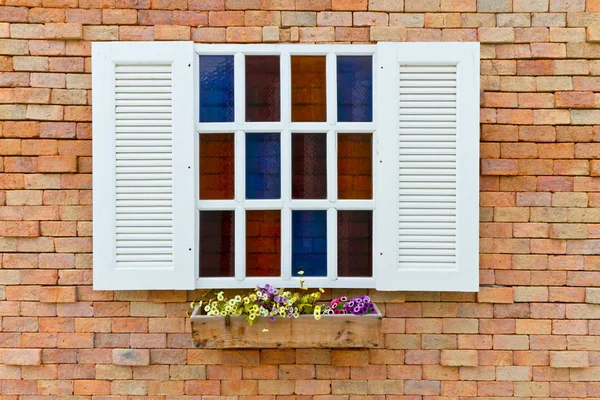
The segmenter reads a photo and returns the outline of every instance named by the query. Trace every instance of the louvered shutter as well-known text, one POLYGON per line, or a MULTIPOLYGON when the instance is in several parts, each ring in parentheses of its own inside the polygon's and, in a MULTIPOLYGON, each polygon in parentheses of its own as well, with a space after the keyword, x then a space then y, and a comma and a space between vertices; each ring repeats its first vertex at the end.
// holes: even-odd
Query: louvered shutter
POLYGON ((193 42, 143 43, 92 43, 93 142, 93 279, 94 289, 116 290, 153 289, 193 289, 195 285, 194 274, 195 225, 194 176, 194 139, 193 42))
POLYGON ((479 130, 479 43, 379 43, 377 51, 377 73, 376 116, 378 144, 376 199, 376 251, 375 265, 377 290, 390 290, 478 291, 478 262, 479 130))

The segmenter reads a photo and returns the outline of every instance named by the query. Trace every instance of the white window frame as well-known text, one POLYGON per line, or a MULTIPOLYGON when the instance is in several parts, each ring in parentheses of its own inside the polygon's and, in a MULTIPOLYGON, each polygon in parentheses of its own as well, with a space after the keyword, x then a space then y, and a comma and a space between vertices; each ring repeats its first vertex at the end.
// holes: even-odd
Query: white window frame
POLYGON ((307 286, 316 287, 343 288, 375 288, 377 235, 376 216, 376 176, 377 142, 375 102, 377 86, 376 77, 376 45, 300 45, 296 44, 246 45, 195 44, 194 87, 195 133, 194 137, 195 159, 195 194, 196 198, 195 225, 195 243, 199 241, 199 211, 220 210, 233 210, 235 218, 235 277, 199 277, 199 250, 195 251, 196 288, 252 288, 267 281, 275 286, 286 287, 298 285, 297 278, 292 277, 292 239, 291 210, 327 210, 327 277, 305 277, 307 286), (245 200, 245 132, 281 132, 281 199, 270 200, 245 200), (373 122, 337 122, 337 70, 336 59, 338 55, 368 55, 373 57, 373 122), (327 144, 327 200, 291 200, 291 133, 325 133, 327 144), (281 277, 245 277, 245 258, 246 254, 245 210, 281 210, 281 277), (281 122, 245 122, 245 68, 244 55, 279 55, 281 59, 280 82, 281 122), (199 59, 200 55, 234 55, 234 123, 199 123, 199 59), (231 200, 199 200, 199 134, 233 133, 235 146, 235 198, 231 200), (372 166, 373 200, 337 200, 337 133, 364 133, 372 135, 372 166), (291 55, 316 55, 326 56, 326 95, 327 115, 326 122, 291 122, 291 55), (342 210, 372 210, 372 263, 373 277, 338 277, 337 230, 337 209, 342 210))

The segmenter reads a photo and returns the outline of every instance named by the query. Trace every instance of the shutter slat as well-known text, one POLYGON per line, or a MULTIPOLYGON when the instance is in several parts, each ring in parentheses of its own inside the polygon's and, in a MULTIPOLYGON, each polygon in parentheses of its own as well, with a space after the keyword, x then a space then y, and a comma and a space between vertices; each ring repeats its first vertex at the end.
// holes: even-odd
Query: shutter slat
POLYGON ((116 252, 117 268, 124 267, 144 261, 150 262, 147 267, 152 268, 152 261, 161 261, 160 267, 164 267, 173 263, 173 225, 172 221, 173 203, 172 192, 163 193, 160 199, 149 197, 155 195, 146 191, 148 187, 160 187, 171 188, 173 184, 173 164, 171 159, 173 135, 171 127, 172 113, 171 93, 172 89, 172 72, 169 64, 136 67, 132 66, 117 67, 115 71, 115 95, 117 99, 115 113, 117 132, 134 132, 138 134, 116 135, 116 152, 118 161, 116 165, 116 187, 129 189, 119 193, 116 201, 117 229, 116 252), (125 233, 141 233, 143 231, 146 240, 130 240, 141 236, 129 237, 125 233), (160 132, 160 140, 152 133, 156 131, 160 132), (152 92, 160 88, 158 93, 152 92), (140 157, 133 157, 137 153, 140 157))
POLYGON ((457 155, 456 138, 457 105, 455 98, 457 84, 456 65, 430 65, 423 66, 399 67, 399 105, 398 109, 399 132, 398 147, 399 173, 399 196, 401 200, 398 204, 399 228, 398 232, 399 268, 413 268, 415 262, 423 261, 418 268, 453 268, 456 255, 456 229, 438 229, 446 226, 454 228, 456 220, 456 196, 441 196, 440 189, 456 189, 456 162, 448 162, 447 156, 457 155), (419 190, 421 195, 415 198, 413 190, 419 190), (423 160, 415 159, 418 154, 427 158, 423 160), (430 163, 427 168, 422 167, 424 163, 430 163), (432 196, 422 196, 428 192, 432 196))

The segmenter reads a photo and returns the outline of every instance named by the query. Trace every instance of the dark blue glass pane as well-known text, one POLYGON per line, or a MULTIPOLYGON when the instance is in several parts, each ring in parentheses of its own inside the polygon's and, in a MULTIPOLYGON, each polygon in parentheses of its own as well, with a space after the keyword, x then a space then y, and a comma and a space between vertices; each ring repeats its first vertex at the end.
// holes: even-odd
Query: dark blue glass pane
POLYGON ((372 56, 337 56, 337 85, 338 121, 345 122, 371 122, 373 119, 372 95, 373 91, 372 66, 372 56))
POLYGON ((281 166, 280 133, 246 133, 246 199, 279 199, 281 196, 281 166))
POLYGON ((200 122, 234 122, 234 56, 200 56, 200 122))
POLYGON ((326 211, 304 211, 294 210, 292 213, 292 272, 294 276, 298 276, 298 271, 304 271, 304 276, 327 276, 327 224, 326 211))

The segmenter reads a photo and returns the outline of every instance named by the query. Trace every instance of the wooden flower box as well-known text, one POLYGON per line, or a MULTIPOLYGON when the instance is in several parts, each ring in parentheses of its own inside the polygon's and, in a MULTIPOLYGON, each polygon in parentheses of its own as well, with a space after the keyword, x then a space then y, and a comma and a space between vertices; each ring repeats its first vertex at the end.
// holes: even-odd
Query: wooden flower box
POLYGON ((376 314, 372 314, 360 316, 346 314, 330 315, 323 315, 321 320, 315 320, 312 315, 302 315, 298 318, 283 319, 279 318, 271 323, 267 318, 263 318, 250 326, 243 316, 222 317, 201 315, 199 308, 195 309, 191 317, 193 341, 196 347, 209 349, 238 348, 375 348, 382 347, 382 342, 380 338, 382 315, 376 306, 376 314))

